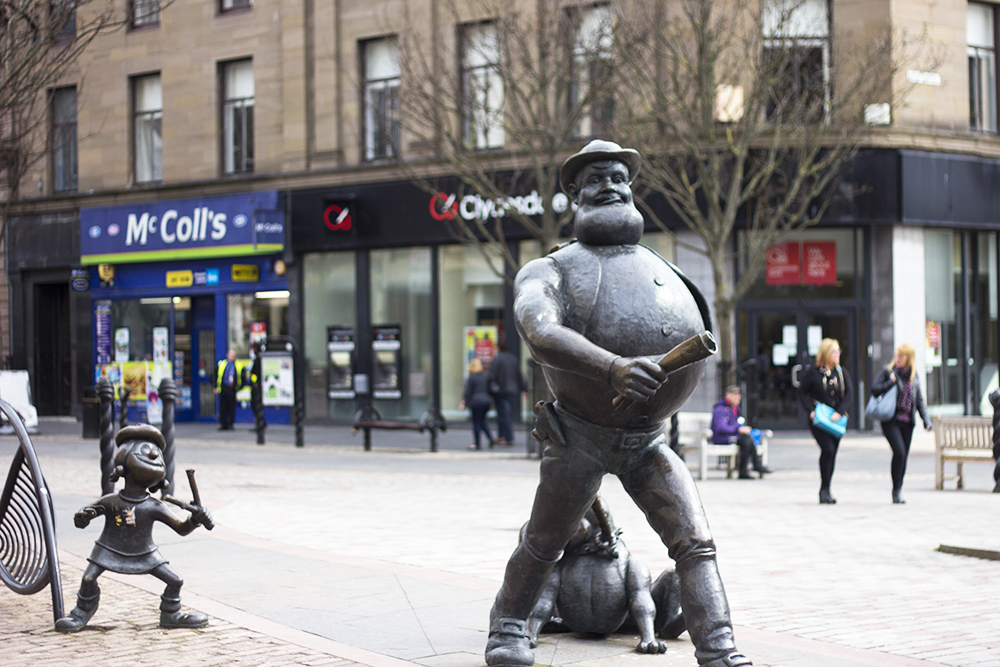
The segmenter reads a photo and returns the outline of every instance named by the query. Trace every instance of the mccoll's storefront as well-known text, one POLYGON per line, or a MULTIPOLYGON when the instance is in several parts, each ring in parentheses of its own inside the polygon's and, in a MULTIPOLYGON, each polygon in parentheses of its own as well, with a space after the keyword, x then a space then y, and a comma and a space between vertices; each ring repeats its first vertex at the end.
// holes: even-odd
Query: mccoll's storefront
MULTIPOLYGON (((155 421, 160 407, 155 389, 163 377, 172 376, 178 387, 177 420, 215 420, 216 402, 214 387, 216 363, 233 348, 241 365, 248 363, 251 341, 269 334, 288 334, 288 283, 280 253, 284 250, 285 226, 284 198, 278 190, 80 209, 82 277, 90 282, 93 339, 94 381, 103 374, 129 388, 132 419, 155 421)), ((237 421, 252 421, 248 389, 239 394, 237 421)), ((270 422, 288 423, 288 408, 266 408, 270 422)))

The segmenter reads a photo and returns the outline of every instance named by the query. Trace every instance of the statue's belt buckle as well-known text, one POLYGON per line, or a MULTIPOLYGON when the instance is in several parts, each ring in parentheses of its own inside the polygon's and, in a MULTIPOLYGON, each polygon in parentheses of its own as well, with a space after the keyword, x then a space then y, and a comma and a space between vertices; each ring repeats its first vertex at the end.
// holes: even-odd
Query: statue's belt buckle
POLYGON ((633 449, 641 448, 647 444, 650 439, 648 435, 626 435, 622 438, 621 445, 622 448, 633 449))

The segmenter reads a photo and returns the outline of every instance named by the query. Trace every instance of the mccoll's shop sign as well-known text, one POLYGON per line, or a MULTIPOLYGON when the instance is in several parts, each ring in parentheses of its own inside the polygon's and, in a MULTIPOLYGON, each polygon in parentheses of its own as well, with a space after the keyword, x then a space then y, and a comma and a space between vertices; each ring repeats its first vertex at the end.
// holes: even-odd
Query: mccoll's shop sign
POLYGON ((199 198, 81 209, 81 263, 85 265, 260 254, 268 254, 280 251, 284 248, 284 213, 278 191, 264 191, 238 195, 199 198))

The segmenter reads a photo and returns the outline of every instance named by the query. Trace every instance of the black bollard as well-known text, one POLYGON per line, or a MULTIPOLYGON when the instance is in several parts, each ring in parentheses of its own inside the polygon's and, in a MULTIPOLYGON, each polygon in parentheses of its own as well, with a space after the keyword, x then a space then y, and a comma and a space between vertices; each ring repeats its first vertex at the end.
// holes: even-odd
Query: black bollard
POLYGON ((993 490, 994 493, 1000 493, 1000 388, 992 392, 989 396, 989 400, 992 405, 994 410, 992 419, 993 431, 992 441, 993 443, 993 457, 995 461, 994 476, 995 486, 993 490))
POLYGON ((97 382, 96 391, 99 402, 99 439, 102 495, 113 492, 114 484, 110 478, 114 466, 113 461, 115 446, 114 395, 114 387, 107 377, 101 376, 97 382))
POLYGON ((164 445, 163 454, 166 474, 165 479, 167 483, 166 490, 173 490, 175 462, 175 449, 174 445, 175 433, 176 399, 178 392, 175 382, 172 378, 167 377, 162 380, 158 389, 160 398, 162 402, 162 423, 160 429, 164 439, 164 445))
POLYGON ((119 410, 119 430, 128 426, 129 426, 128 407, 129 398, 131 393, 131 389, 122 383, 119 390, 119 399, 120 403, 119 410))

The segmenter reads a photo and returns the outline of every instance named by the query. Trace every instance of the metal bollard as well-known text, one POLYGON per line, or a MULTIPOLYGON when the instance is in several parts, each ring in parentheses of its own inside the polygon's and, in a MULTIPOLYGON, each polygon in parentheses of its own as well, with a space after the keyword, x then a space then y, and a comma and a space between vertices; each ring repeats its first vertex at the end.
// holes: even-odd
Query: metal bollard
POLYGON ((162 402, 162 422, 160 429, 164 437, 165 445, 163 453, 166 475, 165 479, 168 483, 165 489, 173 491, 175 463, 175 449, 174 445, 175 435, 176 398, 179 392, 173 379, 168 377, 162 380, 158 389, 160 398, 162 402))
POLYGON ((108 377, 102 376, 97 382, 96 391, 100 406, 99 431, 100 464, 101 470, 101 481, 102 496, 114 491, 114 483, 109 479, 114 467, 113 463, 115 444, 114 397, 114 388, 108 377))

